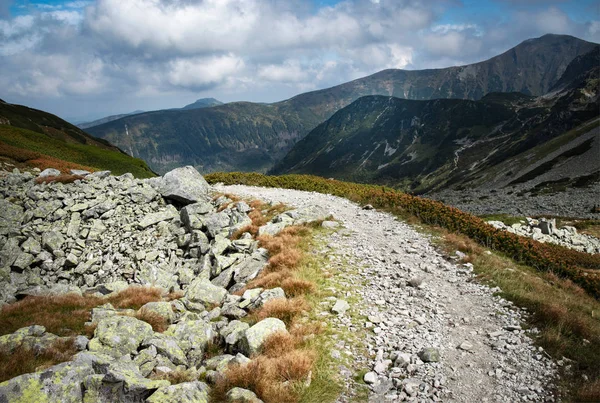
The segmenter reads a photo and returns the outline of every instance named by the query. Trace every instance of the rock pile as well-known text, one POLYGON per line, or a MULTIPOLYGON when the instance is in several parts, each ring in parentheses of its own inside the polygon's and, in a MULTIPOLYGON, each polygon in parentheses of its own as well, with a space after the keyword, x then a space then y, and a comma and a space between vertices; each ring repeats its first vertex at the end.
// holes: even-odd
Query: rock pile
POLYGON ((488 223, 496 228, 504 230, 525 237, 529 237, 540 242, 557 244, 565 247, 592 254, 600 253, 600 239, 594 237, 589 235, 578 233, 576 228, 571 226, 564 226, 558 229, 555 219, 548 219, 542 218, 538 220, 527 217, 526 222, 516 223, 509 226, 500 221, 488 221, 488 223))
MULTIPOLYGON (((271 333, 287 330, 285 324, 276 318, 267 318, 252 326, 239 320, 271 299, 287 297, 282 289, 249 289, 240 296, 232 294, 257 276, 267 263, 268 254, 248 232, 235 241, 229 237, 252 222, 247 213, 252 209, 243 201, 234 202, 223 195, 213 201, 210 186, 192 166, 174 170, 159 178, 139 181, 129 174, 115 177, 108 172, 96 172, 72 183, 36 184, 33 175, 16 171, 0 177, 0 304, 13 302, 22 296, 56 294, 70 292, 108 295, 132 284, 160 286, 167 291, 182 291, 184 297, 171 302, 151 302, 139 309, 163 317, 170 325, 164 333, 154 332, 151 325, 134 317, 136 312, 114 308, 110 303, 93 309, 91 322, 97 326, 93 338, 78 337, 75 344, 81 351, 71 361, 31 374, 22 375, 0 384, 0 401, 16 401, 24 397, 45 396, 61 402, 95 401, 204 402, 208 399, 209 387, 231 363, 247 363, 271 333), (155 376, 174 371, 192 371, 194 379, 204 378, 207 382, 194 381, 173 385, 155 376), (217 344, 227 353, 207 359, 206 352, 210 344, 217 344)), ((22 345, 42 347, 58 338, 40 326, 31 326, 0 338, 0 348, 6 351, 22 345)), ((325 218, 328 214, 321 208, 311 207, 282 213, 260 230, 274 235, 286 226, 325 218)), ((237 389, 230 392, 231 398, 251 402, 259 401, 251 391, 237 389)))

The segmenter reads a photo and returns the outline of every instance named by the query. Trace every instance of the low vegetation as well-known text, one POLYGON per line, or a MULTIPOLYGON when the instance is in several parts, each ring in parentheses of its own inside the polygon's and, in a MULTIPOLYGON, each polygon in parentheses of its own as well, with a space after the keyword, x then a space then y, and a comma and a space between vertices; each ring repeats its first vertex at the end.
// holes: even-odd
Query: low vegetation
POLYGON ((155 175, 142 160, 131 157, 124 153, 116 151, 104 149, 96 146, 64 141, 51 137, 45 134, 10 126, 0 125, 0 157, 5 157, 28 166, 43 169, 52 167, 67 173, 69 169, 83 169, 92 171, 103 170, 110 170, 113 174, 118 175, 130 172, 136 177, 143 178, 151 177, 155 175))
MULTIPOLYGON (((42 351, 34 351, 22 346, 13 351, 0 351, 0 382, 25 373, 35 372, 36 368, 47 367, 69 360, 76 351, 73 346, 72 337, 79 335, 93 336, 95 325, 86 324, 91 320, 91 312, 93 308, 109 303, 118 309, 132 309, 137 310, 146 303, 181 298, 180 294, 173 293, 163 296, 161 289, 153 287, 130 287, 122 291, 105 297, 89 295, 79 295, 74 293, 56 296, 30 296, 12 304, 3 306, 0 310, 0 336, 12 333, 21 328, 33 325, 45 326, 47 332, 63 337, 42 351)), ((155 331, 165 331, 167 325, 164 319, 152 314, 141 312, 134 315, 139 319, 148 322, 155 331)))
POLYGON ((255 173, 216 173, 205 176, 210 183, 241 184, 296 189, 337 195, 364 204, 369 203, 375 207, 385 209, 401 216, 415 216, 423 223, 442 227, 452 232, 468 236, 481 245, 503 253, 519 262, 535 268, 540 271, 552 273, 560 277, 569 279, 580 286, 596 298, 600 298, 600 256, 587 254, 551 244, 545 244, 504 231, 493 228, 482 219, 439 202, 406 194, 387 187, 351 183, 305 175, 268 176, 255 173))
MULTIPOLYGON (((334 401, 340 390, 327 352, 325 329, 321 321, 316 317, 315 308, 321 300, 325 283, 314 255, 306 253, 314 247, 312 237, 314 229, 307 226, 294 226, 285 229, 275 236, 258 236, 260 245, 269 251, 270 258, 266 268, 238 294, 256 287, 269 288, 282 287, 289 299, 276 299, 268 301, 260 308, 251 313, 246 319, 251 325, 267 317, 277 317, 286 323, 288 331, 274 334, 267 339, 260 354, 253 357, 250 364, 230 366, 223 378, 219 379, 211 392, 213 401, 224 401, 227 392, 235 386, 252 390, 266 403, 323 402, 334 401)), ((287 208, 283 205, 271 206, 255 201, 249 204, 254 208, 250 216, 256 229, 287 208)), ((250 227, 243 231, 253 231, 250 227)))

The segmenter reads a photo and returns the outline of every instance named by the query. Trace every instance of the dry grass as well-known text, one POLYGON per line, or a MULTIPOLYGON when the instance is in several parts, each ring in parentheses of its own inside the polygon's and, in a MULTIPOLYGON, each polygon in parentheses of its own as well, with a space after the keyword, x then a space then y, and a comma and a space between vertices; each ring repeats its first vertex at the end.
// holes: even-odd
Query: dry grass
POLYGON ((448 233, 439 229, 435 230, 443 235, 443 245, 450 254, 457 249, 469 254, 469 260, 473 263, 475 271, 483 281, 488 281, 502 289, 502 296, 531 311, 530 323, 541 330, 536 340, 549 354, 558 359, 566 357, 574 361, 572 373, 565 371, 562 375, 561 388, 570 394, 565 401, 600 401, 600 354, 600 302, 588 295, 583 289, 567 279, 562 279, 552 273, 543 273, 526 266, 518 265, 512 260, 497 254, 489 254, 467 237, 448 233))
POLYGON ((84 176, 67 174, 62 174, 57 176, 39 177, 36 178, 35 181, 36 184, 49 183, 60 183, 67 184, 72 183, 78 180, 84 180, 85 178, 84 176))
POLYGON ((280 319, 288 325, 290 325, 294 319, 307 312, 310 308, 305 298, 301 296, 289 299, 285 298, 279 298, 267 301, 261 308, 253 312, 250 316, 257 322, 266 318, 273 317, 280 319))
POLYGON ((73 339, 68 339, 61 339, 57 340, 44 350, 38 351, 21 346, 12 351, 4 351, 0 350, 0 383, 23 374, 35 372, 69 360, 78 352, 73 343, 73 339))
POLYGON ((226 401, 225 395, 232 387, 240 387, 254 391, 265 403, 293 403, 298 401, 298 386, 306 381, 315 361, 315 357, 313 351, 293 349, 273 357, 261 355, 252 360, 249 364, 230 366, 224 377, 219 379, 211 391, 211 397, 213 401, 226 401))
MULTIPOLYGON (((138 309, 147 302, 162 301, 161 290, 153 287, 130 287, 110 297, 97 297, 89 295, 82 296, 75 294, 69 294, 57 296, 29 297, 15 303, 3 306, 0 310, 0 335, 12 333, 20 328, 37 324, 45 327, 47 331, 62 336, 72 336, 82 334, 90 334, 94 331, 86 328, 85 323, 91 319, 91 309, 109 302, 118 308, 138 309)), ((166 295, 167 300, 179 295, 166 295)))
POLYGON ((142 311, 137 311, 134 317, 147 323, 150 324, 155 332, 159 332, 161 333, 167 330, 169 323, 167 319, 160 315, 154 312, 147 311, 141 310, 142 311))

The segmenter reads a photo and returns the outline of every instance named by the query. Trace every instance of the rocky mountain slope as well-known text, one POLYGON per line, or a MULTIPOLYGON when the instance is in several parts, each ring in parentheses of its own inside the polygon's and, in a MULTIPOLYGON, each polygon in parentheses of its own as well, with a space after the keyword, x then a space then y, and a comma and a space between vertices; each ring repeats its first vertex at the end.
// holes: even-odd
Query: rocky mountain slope
POLYGON ((192 103, 187 105, 180 109, 186 110, 193 109, 198 109, 215 106, 222 105, 223 103, 214 98, 201 98, 192 103))
POLYGON ((124 117, 141 113, 145 112, 141 110, 136 110, 136 111, 129 113, 112 115, 101 118, 93 121, 81 123, 77 123, 76 126, 82 129, 86 129, 90 127, 96 126, 113 121, 117 120, 124 117))
POLYGON ((449 187, 460 188, 480 186, 494 188, 528 182, 528 186, 548 186, 558 181, 583 186, 596 180, 600 172, 598 117, 598 78, 600 71, 600 51, 598 47, 573 61, 546 96, 533 97, 518 93, 491 93, 476 101, 449 99, 418 101, 378 96, 363 97, 338 112, 295 145, 286 157, 273 169, 273 173, 306 173, 346 180, 386 184, 421 193, 449 187))
POLYGON ((591 50, 594 44, 570 36, 547 35, 542 37, 525 41, 509 51, 486 61, 470 65, 440 69, 411 71, 401 70, 386 70, 367 77, 327 89, 302 94, 285 101, 271 104, 233 103, 210 108, 187 111, 158 111, 127 117, 88 129, 93 135, 109 140, 132 155, 143 159, 159 172, 164 172, 178 165, 191 164, 206 172, 221 170, 246 170, 265 171, 270 168, 290 150, 292 146, 320 123, 332 116, 335 112, 365 95, 381 95, 420 100, 440 98, 471 99, 476 100, 491 92, 501 91, 506 92, 517 91, 536 96, 546 93, 559 79, 571 60, 591 50))
POLYGON ((24 106, 11 104, 0 101, 0 160, 4 162, 22 167, 35 167, 43 169, 50 167, 58 168, 66 173, 71 169, 99 170, 110 169, 117 173, 131 172, 138 177, 146 177, 155 176, 144 161, 131 157, 105 140, 93 137, 77 127, 49 113, 24 106))

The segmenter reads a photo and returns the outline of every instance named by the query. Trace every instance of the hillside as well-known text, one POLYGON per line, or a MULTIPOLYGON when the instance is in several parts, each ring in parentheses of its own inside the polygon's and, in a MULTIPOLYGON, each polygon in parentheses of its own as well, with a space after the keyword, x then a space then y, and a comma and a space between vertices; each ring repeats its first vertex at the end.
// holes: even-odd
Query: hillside
POLYGON ((49 167, 58 168, 64 171, 71 169, 110 170, 117 174, 130 172, 139 177, 150 177, 154 175, 145 162, 129 156, 105 140, 93 137, 76 127, 52 114, 23 106, 0 102, 0 158, 7 161, 28 166, 33 166, 43 169, 49 167))
MULTIPOLYGON (((544 173, 561 159, 562 177, 569 175, 573 181, 600 171, 600 163, 592 155, 598 142, 594 124, 575 130, 576 136, 571 131, 588 121, 597 119, 599 110, 597 80, 600 63, 598 47, 572 62, 549 96, 533 97, 518 93, 491 93, 477 101, 446 99, 427 101, 417 101, 378 96, 363 97, 338 112, 315 129, 294 147, 286 157, 273 169, 273 173, 305 173, 347 180, 386 184, 421 193, 450 186, 501 186, 529 181, 544 173), (583 168, 581 162, 574 159, 571 167, 565 167, 566 157, 582 157, 591 162, 583 168), (539 162, 560 148, 563 150, 541 168, 539 162), (534 158, 521 155, 533 149, 538 150, 534 158), (579 135, 587 136, 585 141, 579 141, 579 135)), ((545 181, 563 179, 555 176, 545 181)))
POLYGON ((426 70, 385 70, 373 75, 327 89, 305 93, 284 101, 272 104, 262 104, 242 102, 201 109, 177 111, 159 111, 130 116, 88 129, 92 134, 110 141, 134 156, 144 159, 154 169, 162 173, 177 165, 192 164, 204 172, 219 170, 266 171, 288 152, 294 144, 319 124, 360 97, 368 95, 381 95, 420 100, 447 98, 478 100, 488 93, 517 91, 536 96, 544 94, 555 85, 572 59, 589 51, 594 44, 569 36, 547 35, 529 40, 502 54, 486 61, 465 66, 426 70))
POLYGON ((90 127, 96 126, 116 120, 128 116, 145 112, 141 110, 138 110, 133 112, 124 114, 119 114, 107 116, 90 122, 79 123, 75 125, 81 129, 86 129, 90 127))

